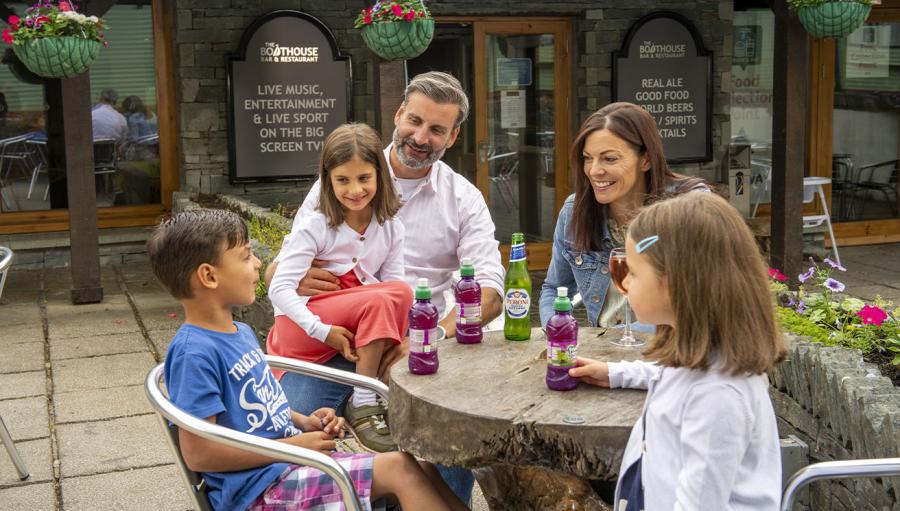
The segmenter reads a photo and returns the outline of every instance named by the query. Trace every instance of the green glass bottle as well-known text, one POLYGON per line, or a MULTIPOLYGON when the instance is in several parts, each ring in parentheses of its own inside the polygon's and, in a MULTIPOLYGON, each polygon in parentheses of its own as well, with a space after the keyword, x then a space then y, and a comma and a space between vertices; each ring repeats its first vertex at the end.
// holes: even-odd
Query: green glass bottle
POLYGON ((525 251, 524 237, 523 233, 513 233, 512 236, 509 265, 506 273, 504 291, 504 313, 505 317, 504 332, 506 340, 521 341, 529 340, 531 331, 530 318, 530 311, 532 288, 531 278, 528 272, 525 251))

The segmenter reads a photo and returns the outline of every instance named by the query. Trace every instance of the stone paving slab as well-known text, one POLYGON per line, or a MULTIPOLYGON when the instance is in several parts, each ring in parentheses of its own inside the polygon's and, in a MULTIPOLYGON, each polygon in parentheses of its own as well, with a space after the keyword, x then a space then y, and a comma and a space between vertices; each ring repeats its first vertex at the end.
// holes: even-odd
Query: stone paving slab
POLYGON ((59 314, 49 317, 49 323, 48 334, 51 341, 55 339, 72 338, 114 334, 128 334, 140 331, 130 307, 126 304, 120 304, 117 309, 85 314, 59 314))
POLYGON ((149 370, 157 363, 149 352, 135 353, 63 360, 53 363, 53 370, 54 387, 57 392, 109 388, 117 388, 123 386, 141 384, 149 370))
POLYGON ((55 411, 57 424, 88 421, 152 413, 153 409, 146 398, 143 385, 121 386, 115 389, 115 399, 110 399, 110 389, 81 390, 72 392, 56 392, 54 399, 55 411))
POLYGON ((161 330, 149 331, 148 334, 156 348, 159 355, 160 359, 164 359, 168 347, 178 328, 173 328, 166 330, 161 330))
POLYGON ((858 286, 847 289, 852 295, 868 301, 874 300, 876 295, 880 295, 883 299, 893 301, 895 307, 900 305, 900 289, 893 288, 882 285, 870 285, 866 286, 858 286))
POLYGON ((58 441, 61 472, 63 478, 81 475, 87 475, 167 464, 174 461, 163 436, 161 428, 155 413, 141 416, 100 421, 58 425, 56 429, 58 441))
POLYGON ((142 321, 147 330, 153 330, 176 329, 184 322, 184 316, 183 309, 179 302, 167 294, 159 294, 155 293, 150 295, 137 295, 133 297, 142 321))
MULTIPOLYGON (((40 307, 36 301, 33 303, 13 303, 4 305, 0 305, 0 318, 1 324, 5 327, 15 325, 41 325, 40 307)), ((4 290, 4 297, 6 294, 6 290, 4 290)))
POLYGON ((63 508, 67 510, 76 510, 89 509, 93 511, 117 511, 131 509, 141 509, 159 511, 176 510, 180 511, 192 508, 186 489, 174 464, 163 466, 88 476, 67 478, 62 482, 63 508))
POLYGON ((44 340, 43 327, 41 323, 26 325, 14 325, 10 326, 0 323, 0 350, 5 350, 12 345, 30 343, 42 343, 44 340))
POLYGON ((147 351, 148 345, 139 331, 125 334, 99 335, 95 336, 63 339, 55 339, 50 342, 50 359, 54 361, 77 358, 92 357, 103 355, 121 354, 147 351))
POLYGON ((14 441, 49 437, 49 420, 46 396, 25 398, 0 401, 0 413, 14 441))
POLYGON ((29 372, 6 374, 0 374, 0 400, 25 397, 40 396, 46 394, 46 380, 44 371, 33 371, 29 372))
POLYGON ((44 342, 31 342, 29 343, 11 343, 2 348, 3 356, 3 361, 0 365, 0 373, 7 373, 44 370, 44 342))
POLYGON ((0 489, 0 501, 3 505, 3 509, 10 510, 51 510, 55 509, 55 493, 52 483, 45 483, 2 489, 0 489))
MULTIPOLYGON (((49 437, 25 442, 16 442, 16 447, 26 466, 31 477, 25 481, 21 481, 15 468, 8 456, 5 449, 0 449, 0 487, 13 486, 24 486, 34 482, 51 481, 53 477, 52 468, 52 460, 49 437)), ((4 502, 2 490, 0 490, 0 509, 8 509, 2 506, 4 502)))

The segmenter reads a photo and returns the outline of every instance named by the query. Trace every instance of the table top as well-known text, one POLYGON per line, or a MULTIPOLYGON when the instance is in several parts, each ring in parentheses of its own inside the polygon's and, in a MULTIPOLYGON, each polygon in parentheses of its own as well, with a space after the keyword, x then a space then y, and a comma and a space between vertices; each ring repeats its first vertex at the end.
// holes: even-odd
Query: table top
MULTIPOLYGON (((402 449, 434 462, 472 468, 499 463, 543 466, 589 478, 614 479, 631 429, 640 416, 645 394, 643 390, 605 389, 581 383, 575 390, 564 392, 552 391, 545 385, 546 363, 546 336, 540 329, 534 328, 529 341, 517 342, 504 340, 502 332, 485 333, 483 343, 475 345, 463 345, 450 338, 439 345, 439 370, 435 375, 422 376, 410 374, 405 360, 397 364, 391 370, 389 421, 394 439, 402 449)), ((622 334, 617 329, 580 328, 578 354, 585 357, 614 361, 640 359, 643 348, 622 348, 608 342, 622 334)))

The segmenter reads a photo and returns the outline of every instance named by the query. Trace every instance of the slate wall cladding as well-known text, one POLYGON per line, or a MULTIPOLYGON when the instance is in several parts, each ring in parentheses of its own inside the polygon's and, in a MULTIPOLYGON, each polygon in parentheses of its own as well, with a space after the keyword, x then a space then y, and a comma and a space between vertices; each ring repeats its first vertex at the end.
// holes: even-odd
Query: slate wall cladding
MULTIPOLYGON (((781 437, 793 433, 810 446, 810 463, 840 459, 887 458, 900 456, 900 390, 873 365, 863 361, 857 350, 799 342, 794 344, 788 358, 771 375, 770 393, 777 414, 781 437)), ((810 509, 827 511, 874 510, 900 510, 900 477, 872 479, 858 478, 814 483, 811 487, 810 509)))
MULTIPOLYGON (((376 105, 374 78, 377 71, 377 58, 365 46, 352 24, 356 11, 369 3, 362 0, 177 0, 175 24, 176 63, 182 190, 192 193, 224 193, 258 198, 263 202, 271 202, 273 196, 303 196, 309 188, 309 182, 230 185, 228 179, 226 101, 224 55, 236 50, 243 31, 255 18, 277 9, 295 9, 316 16, 331 28, 342 51, 351 55, 353 63, 352 106, 355 120, 375 125, 376 105)), ((435 16, 507 16, 511 13, 525 19, 534 16, 563 16, 571 19, 573 34, 572 71, 576 94, 571 119, 574 130, 586 116, 609 101, 611 92, 611 52, 618 50, 629 27, 643 15, 656 10, 672 10, 685 16, 697 26, 705 44, 713 53, 713 108, 712 125, 714 160, 708 163, 680 165, 677 170, 715 180, 730 133, 729 124, 732 2, 715 0, 697 1, 660 1, 634 0, 624 9, 616 2, 568 1, 450 0, 430 3, 435 16)))

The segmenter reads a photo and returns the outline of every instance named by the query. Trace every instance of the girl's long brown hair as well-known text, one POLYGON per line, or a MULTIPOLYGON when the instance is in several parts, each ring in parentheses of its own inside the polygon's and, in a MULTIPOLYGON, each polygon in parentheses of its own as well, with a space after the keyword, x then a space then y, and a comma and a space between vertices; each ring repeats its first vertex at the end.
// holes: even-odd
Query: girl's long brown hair
POLYGON ((334 228, 344 223, 344 211, 334 192, 330 177, 331 170, 348 162, 355 157, 375 167, 377 190, 371 203, 375 217, 380 224, 395 216, 400 207, 400 201, 396 193, 381 146, 380 138, 374 129, 363 123, 347 123, 338 127, 326 138, 321 155, 319 168, 320 192, 318 209, 328 218, 329 227, 334 228))
POLYGON ((695 192, 658 202, 643 209, 630 223, 628 235, 635 243, 655 234, 660 239, 642 252, 661 279, 666 282, 676 321, 675 327, 660 325, 644 357, 666 366, 708 369, 713 362, 722 363, 722 372, 761 374, 783 359, 786 351, 781 333, 775 324, 773 299, 769 288, 765 262, 752 234, 741 215, 724 199, 712 193, 695 192))
POLYGON ((673 173, 668 166, 663 150, 661 138, 654 119, 649 113, 636 105, 625 102, 616 102, 608 105, 590 115, 583 123, 572 146, 570 154, 570 167, 575 176, 575 198, 571 228, 576 247, 584 251, 602 251, 602 222, 607 216, 608 207, 597 202, 589 181, 583 170, 583 152, 586 139, 595 131, 606 129, 627 142, 639 155, 646 156, 650 164, 650 170, 643 173, 643 182, 639 179, 635 186, 644 186, 644 204, 650 204, 666 196, 667 185, 673 184, 675 194, 690 190, 703 183, 702 179, 673 173))

